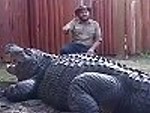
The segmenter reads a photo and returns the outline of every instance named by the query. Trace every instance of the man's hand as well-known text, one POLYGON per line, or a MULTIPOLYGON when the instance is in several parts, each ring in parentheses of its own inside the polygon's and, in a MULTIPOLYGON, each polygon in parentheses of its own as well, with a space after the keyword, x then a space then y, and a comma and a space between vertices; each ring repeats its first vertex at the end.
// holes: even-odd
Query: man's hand
POLYGON ((69 32, 69 28, 70 27, 67 26, 63 27, 63 32, 66 34, 70 33, 69 32))
POLYGON ((93 55, 97 54, 94 52, 96 51, 90 48, 87 52, 87 54, 91 54, 90 55, 92 54, 93 55))

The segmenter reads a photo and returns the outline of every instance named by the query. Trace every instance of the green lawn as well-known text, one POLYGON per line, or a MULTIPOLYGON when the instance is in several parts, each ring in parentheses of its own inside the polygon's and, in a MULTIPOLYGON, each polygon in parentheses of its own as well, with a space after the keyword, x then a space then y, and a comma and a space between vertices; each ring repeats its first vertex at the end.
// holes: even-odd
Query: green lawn
POLYGON ((6 72, 7 71, 3 68, 1 68, 0 71, 0 87, 3 88, 4 88, 10 84, 15 83, 17 80, 15 76, 13 76, 6 72))
POLYGON ((7 82, 12 81, 16 81, 16 77, 11 75, 8 73, 7 73, 5 69, 0 69, 0 82, 3 81, 7 81, 5 82, 9 81, 7 82))
POLYGON ((128 67, 130 67, 138 69, 143 71, 150 72, 150 57, 145 57, 141 56, 143 57, 133 57, 127 60, 117 60, 118 62, 128 65, 128 67))

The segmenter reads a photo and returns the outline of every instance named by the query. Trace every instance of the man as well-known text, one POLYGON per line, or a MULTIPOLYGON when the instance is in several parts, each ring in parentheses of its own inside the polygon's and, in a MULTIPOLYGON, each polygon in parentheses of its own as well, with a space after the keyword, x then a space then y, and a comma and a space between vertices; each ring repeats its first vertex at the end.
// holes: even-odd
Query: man
POLYGON ((75 15, 76 17, 63 27, 63 31, 67 34, 70 34, 72 37, 72 42, 67 45, 60 50, 60 54, 67 54, 80 53, 95 54, 95 51, 97 47, 98 47, 102 40, 102 36, 101 29, 98 23, 92 19, 90 19, 90 17, 91 9, 88 7, 84 5, 80 6, 75 10, 75 15))

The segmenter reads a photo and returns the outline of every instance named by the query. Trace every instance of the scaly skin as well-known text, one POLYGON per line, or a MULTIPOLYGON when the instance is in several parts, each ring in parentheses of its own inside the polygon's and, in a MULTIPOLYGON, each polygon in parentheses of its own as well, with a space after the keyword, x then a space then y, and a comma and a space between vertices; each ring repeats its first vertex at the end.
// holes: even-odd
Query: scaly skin
MULTIPOLYGON (((44 59, 39 62, 41 63, 37 63, 38 67, 36 73, 33 74, 31 78, 25 81, 21 81, 14 86, 10 86, 6 92, 6 97, 13 101, 18 101, 30 99, 34 97, 42 99, 45 103, 49 104, 55 108, 62 111, 68 111, 82 113, 143 113, 150 113, 150 108, 149 110, 150 102, 150 79, 149 75, 145 73, 138 70, 128 68, 120 64, 107 59, 103 57, 95 56, 91 56, 84 54, 79 55, 77 54, 71 55, 57 56, 49 54, 42 52, 41 56, 34 52, 30 52, 30 55, 23 51, 26 49, 19 49, 24 52, 25 56, 29 57, 24 57, 23 61, 29 61, 26 59, 31 59, 35 61, 31 58, 35 55, 37 59, 44 59), (25 86, 29 87, 28 90, 21 91, 25 86), (33 95, 29 97, 28 95, 33 95), (32 81, 31 83, 28 81, 32 81), (24 95, 23 97, 20 95, 24 95)), ((11 46, 6 49, 11 54, 16 50, 16 46, 11 46)), ((26 71, 24 68, 20 68, 23 72, 26 71)), ((18 61, 21 62, 22 58, 18 61)), ((32 50, 31 48, 27 50, 32 50)), ((22 76, 21 74, 17 76, 22 76)))

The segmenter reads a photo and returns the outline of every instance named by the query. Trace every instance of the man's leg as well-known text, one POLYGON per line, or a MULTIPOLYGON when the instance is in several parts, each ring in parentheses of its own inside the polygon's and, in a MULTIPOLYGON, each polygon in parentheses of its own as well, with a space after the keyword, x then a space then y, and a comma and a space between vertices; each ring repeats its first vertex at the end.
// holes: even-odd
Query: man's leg
POLYGON ((87 47, 81 44, 73 43, 71 43, 67 45, 60 50, 60 54, 62 55, 63 54, 71 54, 82 53, 86 53, 89 48, 90 47, 87 47))

